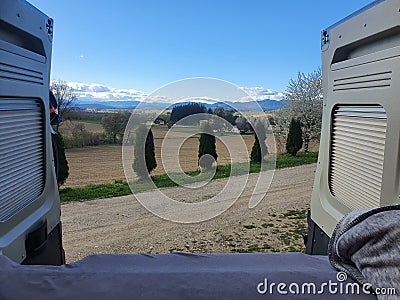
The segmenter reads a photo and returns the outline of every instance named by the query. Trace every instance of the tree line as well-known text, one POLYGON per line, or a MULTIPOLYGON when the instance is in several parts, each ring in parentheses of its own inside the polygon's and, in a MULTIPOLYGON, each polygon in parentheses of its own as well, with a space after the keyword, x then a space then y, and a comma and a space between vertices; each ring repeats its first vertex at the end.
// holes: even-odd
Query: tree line
POLYGON ((199 103, 186 103, 179 105, 175 105, 172 109, 169 119, 167 122, 170 127, 178 122, 183 125, 197 125, 200 120, 204 118, 204 115, 197 116, 195 115, 201 114, 205 114, 217 116, 227 121, 229 124, 234 125, 237 118, 239 117, 234 109, 225 109, 221 107, 216 107, 215 109, 209 108, 207 109, 203 104, 199 103), (184 119, 190 116, 193 117, 189 119, 184 119))

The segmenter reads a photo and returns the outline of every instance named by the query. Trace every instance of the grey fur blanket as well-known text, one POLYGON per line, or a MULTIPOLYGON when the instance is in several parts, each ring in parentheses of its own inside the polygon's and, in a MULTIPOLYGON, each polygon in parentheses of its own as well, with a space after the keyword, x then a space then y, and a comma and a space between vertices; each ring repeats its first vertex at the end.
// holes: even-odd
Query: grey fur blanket
POLYGON ((333 267, 341 271, 346 272, 349 276, 360 284, 369 285, 377 295, 378 299, 400 299, 400 206, 398 205, 368 210, 366 209, 353 211, 344 217, 337 225, 331 238, 328 252, 330 261, 333 267), (396 296, 383 295, 383 292, 388 295, 387 288, 396 288, 396 296))

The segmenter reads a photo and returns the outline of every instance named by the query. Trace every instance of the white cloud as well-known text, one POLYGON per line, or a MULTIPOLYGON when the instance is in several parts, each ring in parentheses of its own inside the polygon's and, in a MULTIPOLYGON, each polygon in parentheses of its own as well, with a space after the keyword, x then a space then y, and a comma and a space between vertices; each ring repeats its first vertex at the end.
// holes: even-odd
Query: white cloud
MULTIPOLYGON (((169 98, 158 95, 150 96, 141 91, 133 89, 118 89, 101 84, 94 83, 90 84, 75 82, 68 82, 67 84, 72 88, 79 99, 97 101, 130 101, 134 100, 137 101, 156 102, 175 103, 174 99, 169 98)), ((270 99, 275 100, 281 100, 283 97, 283 93, 276 92, 271 89, 266 89, 262 87, 239 87, 239 89, 247 93, 249 96, 244 97, 238 102, 245 102, 249 101, 270 99)), ((224 99, 214 99, 206 96, 204 97, 199 97, 187 99, 183 99, 182 101, 195 101, 211 103, 213 102, 224 101, 224 99)))
POLYGON ((134 100, 141 101, 148 96, 146 94, 140 91, 133 89, 118 89, 110 87, 100 84, 88 84, 76 82, 68 82, 67 84, 73 89, 78 98, 87 100, 110 101, 121 101, 134 100))
POLYGON ((276 100, 282 100, 283 96, 283 93, 274 91, 275 90, 270 89, 266 89, 262 87, 240 87, 238 88, 242 90, 245 92, 255 100, 263 100, 267 99, 276 100))
POLYGON ((256 98, 252 96, 244 96, 246 97, 242 97, 238 102, 247 102, 256 100, 258 98, 256 98))

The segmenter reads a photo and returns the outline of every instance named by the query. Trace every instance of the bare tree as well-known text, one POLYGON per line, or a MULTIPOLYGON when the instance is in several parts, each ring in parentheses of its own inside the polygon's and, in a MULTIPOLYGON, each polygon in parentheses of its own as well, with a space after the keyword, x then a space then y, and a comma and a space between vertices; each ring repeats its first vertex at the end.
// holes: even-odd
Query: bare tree
POLYGON ((309 152, 309 143, 311 139, 319 138, 321 128, 323 103, 322 94, 322 73, 320 67, 318 69, 308 74, 306 74, 299 72, 296 79, 291 79, 284 95, 285 105, 283 108, 276 112, 275 117, 277 124, 283 131, 287 133, 291 119, 295 118, 300 121, 303 133, 304 147, 305 152, 309 152))
POLYGON ((125 111, 120 111, 116 113, 115 113, 103 118, 101 122, 102 125, 104 129, 111 139, 113 143, 122 142, 122 138, 126 127, 130 117, 130 113, 125 111))
POLYGON ((53 93, 56 99, 58 107, 58 113, 62 120, 63 115, 71 110, 75 107, 75 101, 77 98, 76 94, 74 93, 72 88, 64 81, 60 80, 52 80, 50 87, 50 89, 53 93))
POLYGON ((250 123, 246 118, 242 117, 239 117, 235 119, 236 126, 241 133, 250 132, 248 131, 253 131, 253 129, 250 123))

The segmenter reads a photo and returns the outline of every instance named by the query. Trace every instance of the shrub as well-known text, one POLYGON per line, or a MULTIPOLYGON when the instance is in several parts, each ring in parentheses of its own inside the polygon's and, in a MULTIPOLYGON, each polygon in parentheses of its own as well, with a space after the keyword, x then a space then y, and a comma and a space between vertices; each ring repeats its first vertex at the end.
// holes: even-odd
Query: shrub
POLYGON ((300 121, 297 120, 293 118, 290 123, 288 135, 286 145, 286 151, 293 156, 296 156, 297 152, 301 149, 303 143, 302 138, 302 131, 300 121))
POLYGON ((110 139, 106 138, 104 133, 96 133, 90 132, 85 129, 85 124, 79 123, 73 126, 72 133, 72 137, 64 137, 64 142, 65 148, 80 148, 88 146, 96 146, 102 144, 109 144, 114 142, 110 139))
POLYGON ((209 125, 207 124, 206 123, 202 130, 204 131, 200 136, 199 141, 198 160, 199 166, 206 169, 210 169, 211 168, 214 161, 215 160, 216 161, 218 156, 216 150, 216 141, 215 136, 211 134, 211 129, 209 125))

